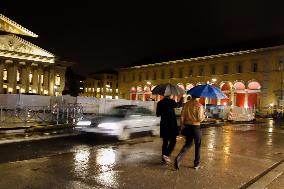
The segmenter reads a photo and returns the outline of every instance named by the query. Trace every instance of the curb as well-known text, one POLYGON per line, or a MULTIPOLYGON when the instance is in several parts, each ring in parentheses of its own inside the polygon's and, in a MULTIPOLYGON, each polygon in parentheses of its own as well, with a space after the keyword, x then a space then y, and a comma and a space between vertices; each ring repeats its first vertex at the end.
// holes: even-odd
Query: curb
POLYGON ((1 141, 0 139, 0 145, 3 144, 16 143, 21 142, 34 141, 39 140, 43 140, 55 138, 67 137, 72 136, 76 136, 79 134, 75 134, 74 133, 70 134, 59 134, 50 136, 46 136, 30 137, 18 139, 11 139, 3 140, 1 141))

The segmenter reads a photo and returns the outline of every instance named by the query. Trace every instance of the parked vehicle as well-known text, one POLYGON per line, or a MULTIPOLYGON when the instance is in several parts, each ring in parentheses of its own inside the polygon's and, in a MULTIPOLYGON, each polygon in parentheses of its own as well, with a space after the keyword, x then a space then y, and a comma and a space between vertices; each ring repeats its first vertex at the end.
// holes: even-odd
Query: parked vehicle
POLYGON ((100 135, 114 136, 118 138, 118 140, 126 140, 130 138, 131 134, 141 132, 150 131, 154 135, 159 135, 160 128, 159 127, 160 122, 160 118, 155 115, 152 111, 146 108, 134 105, 125 105, 121 106, 118 106, 111 109, 108 114, 103 115, 99 116, 94 116, 90 118, 85 118, 78 122, 75 129, 81 132, 102 134, 100 135))

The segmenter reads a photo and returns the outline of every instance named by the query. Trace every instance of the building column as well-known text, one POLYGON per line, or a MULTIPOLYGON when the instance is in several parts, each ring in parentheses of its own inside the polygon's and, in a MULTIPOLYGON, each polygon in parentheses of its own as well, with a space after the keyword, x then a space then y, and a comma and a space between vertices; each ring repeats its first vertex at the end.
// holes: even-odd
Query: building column
POLYGON ((0 94, 3 94, 3 83, 4 85, 3 78, 3 74, 4 64, 3 60, 0 60, 0 94))
POLYGON ((16 93, 16 75, 17 67, 13 62, 12 60, 11 63, 8 64, 10 64, 8 68, 8 82, 9 84, 8 89, 8 93, 16 93))
POLYGON ((55 94, 55 92, 54 89, 55 91, 54 86, 54 76, 55 78, 54 73, 54 68, 53 67, 49 67, 49 94, 50 96, 54 96, 55 94))
POLYGON ((29 92, 29 73, 30 71, 29 64, 25 64, 25 65, 22 70, 22 75, 21 80, 22 86, 24 89, 26 94, 27 93, 29 92))
POLYGON ((35 93, 39 93, 38 88, 38 82, 39 84, 38 79, 39 79, 38 76, 38 72, 37 68, 38 70, 37 66, 33 66, 32 76, 33 74, 32 81, 32 92, 34 93, 35 90, 35 93))
POLYGON ((38 67, 38 72, 39 78, 37 87, 38 93, 38 94, 42 95, 43 93, 42 85, 41 80, 41 75, 43 75, 43 71, 41 66, 38 67))
POLYGON ((234 90, 232 88, 230 91, 230 96, 231 94, 230 99, 233 106, 235 105, 234 100, 234 90))
POLYGON ((48 84, 49 78, 49 73, 47 69, 44 69, 43 73, 44 73, 43 85, 43 89, 44 91, 43 91, 45 95, 49 95, 50 95, 49 90, 49 82, 48 84), (47 90, 47 94, 46 94, 45 90, 46 92, 47 90))
POLYGON ((248 106, 248 93, 247 89, 245 89, 245 93, 244 106, 246 109, 248 106))

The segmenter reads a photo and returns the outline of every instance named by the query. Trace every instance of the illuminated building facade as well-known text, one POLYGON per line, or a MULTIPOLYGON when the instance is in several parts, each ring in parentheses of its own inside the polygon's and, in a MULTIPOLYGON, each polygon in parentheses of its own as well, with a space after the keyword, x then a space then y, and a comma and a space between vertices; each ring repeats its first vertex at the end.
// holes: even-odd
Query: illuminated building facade
POLYGON ((81 96, 94 97, 98 98, 117 99, 118 99, 118 76, 117 72, 113 71, 101 71, 103 72, 99 72, 92 74, 89 75, 84 82, 84 92, 79 95, 81 96))
POLYGON ((21 38, 16 35, 23 35, 31 37, 38 37, 37 35, 13 21, 6 17, 0 14, 0 32, 1 30, 0 39, 0 94, 4 94, 29 93, 45 95, 61 95, 64 88, 65 80, 65 72, 68 62, 56 59, 54 55, 43 49, 21 38))
MULTIPOLYGON (((248 108, 254 108, 258 110, 263 110, 273 105, 283 105, 283 83, 282 74, 284 59, 284 46, 273 47, 257 49, 228 53, 178 60, 125 68, 119 70, 119 87, 120 91, 119 96, 121 98, 136 100, 143 100, 152 99, 158 100, 162 97, 151 95, 151 89, 161 83, 174 83, 187 90, 196 85, 208 83, 218 86, 229 98, 222 100, 209 99, 206 103, 222 105, 233 105, 248 108)), ((204 103, 205 98, 200 101, 204 103)))

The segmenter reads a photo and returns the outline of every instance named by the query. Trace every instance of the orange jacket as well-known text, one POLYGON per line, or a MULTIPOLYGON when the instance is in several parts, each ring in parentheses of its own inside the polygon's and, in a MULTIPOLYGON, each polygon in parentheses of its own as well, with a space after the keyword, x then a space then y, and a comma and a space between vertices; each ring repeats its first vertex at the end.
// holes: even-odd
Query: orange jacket
POLYGON ((195 125, 199 126, 201 121, 202 122, 205 118, 204 109, 202 105, 195 99, 191 99, 191 100, 184 104, 183 109, 182 107, 181 118, 181 125, 187 124, 190 125, 195 125))

